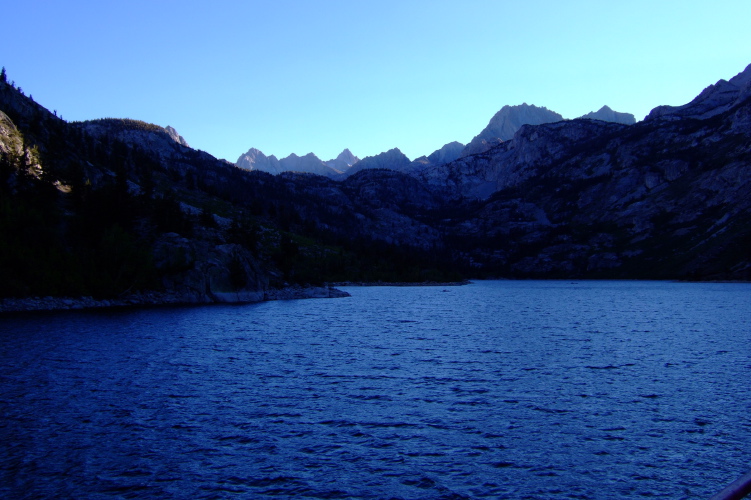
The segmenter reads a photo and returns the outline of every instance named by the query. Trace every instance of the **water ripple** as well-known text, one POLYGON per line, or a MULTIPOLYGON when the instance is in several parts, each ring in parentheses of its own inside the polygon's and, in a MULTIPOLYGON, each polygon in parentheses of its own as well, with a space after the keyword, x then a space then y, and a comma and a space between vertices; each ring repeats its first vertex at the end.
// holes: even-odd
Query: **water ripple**
POLYGON ((708 497, 746 470, 751 451, 751 306, 749 285, 621 282, 481 282, 442 293, 440 288, 350 287, 351 299, 279 302, 237 307, 205 307, 18 316, 0 319, 0 496, 11 498, 172 498, 281 497, 386 499, 708 497))

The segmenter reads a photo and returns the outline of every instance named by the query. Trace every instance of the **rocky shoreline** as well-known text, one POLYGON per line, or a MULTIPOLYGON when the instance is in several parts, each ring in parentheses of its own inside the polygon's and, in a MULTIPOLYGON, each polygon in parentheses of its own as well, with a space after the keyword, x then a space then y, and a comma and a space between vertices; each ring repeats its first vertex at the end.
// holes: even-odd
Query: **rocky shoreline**
POLYGON ((461 280, 463 281, 443 282, 428 281, 422 282, 379 282, 381 281, 373 282, 335 282, 332 286, 391 286, 407 287, 444 286, 463 286, 473 283, 469 280, 461 280))
POLYGON ((114 299, 96 299, 92 297, 36 297, 0 299, 0 314, 13 313, 118 308, 151 307, 175 305, 240 304, 247 304, 267 301, 349 297, 350 293, 338 289, 337 286, 461 286, 472 283, 468 279, 456 282, 341 282, 319 287, 294 285, 255 292, 227 293, 201 294, 186 292, 164 292, 150 291, 134 293, 122 298, 114 299))
POLYGON ((0 314, 22 312, 78 310, 176 305, 222 304, 244 304, 278 300, 288 300, 318 298, 339 298, 351 296, 347 292, 331 287, 313 287, 290 286, 278 289, 270 289, 257 293, 251 298, 247 296, 239 296, 234 299, 222 296, 220 300, 206 296, 202 296, 165 292, 143 292, 135 293, 119 299, 95 299, 91 297, 50 297, 9 298, 0 300, 0 314))

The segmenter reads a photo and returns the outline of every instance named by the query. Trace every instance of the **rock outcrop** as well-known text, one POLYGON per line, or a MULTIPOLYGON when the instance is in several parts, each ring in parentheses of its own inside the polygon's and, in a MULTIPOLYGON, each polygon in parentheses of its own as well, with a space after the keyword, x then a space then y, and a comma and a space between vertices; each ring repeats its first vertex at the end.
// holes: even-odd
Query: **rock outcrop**
POLYGON ((165 130, 170 137, 177 143, 181 145, 186 147, 190 147, 186 140, 171 126, 166 126, 165 130))
POLYGON ((23 137, 11 119, 4 113, 0 110, 0 153, 17 156, 22 155, 24 150, 23 137))

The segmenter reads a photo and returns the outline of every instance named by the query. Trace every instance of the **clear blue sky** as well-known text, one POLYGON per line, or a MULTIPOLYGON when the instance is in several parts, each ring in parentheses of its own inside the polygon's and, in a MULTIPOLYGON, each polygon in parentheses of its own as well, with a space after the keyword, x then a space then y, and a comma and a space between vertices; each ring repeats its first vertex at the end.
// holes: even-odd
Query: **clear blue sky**
POLYGON ((313 152, 326 161, 346 147, 362 158, 398 146, 410 159, 429 153, 454 139, 467 144, 502 106, 526 103, 547 107, 570 119, 606 105, 642 118, 657 104, 685 104, 707 86, 741 72, 751 61, 751 0, 546 1, 466 0, 326 0, 170 1, 166 0, 24 1, 4 2, 0 63, 25 93, 70 121, 108 117, 127 117, 175 127, 192 146, 233 162, 251 146, 278 157, 313 152))

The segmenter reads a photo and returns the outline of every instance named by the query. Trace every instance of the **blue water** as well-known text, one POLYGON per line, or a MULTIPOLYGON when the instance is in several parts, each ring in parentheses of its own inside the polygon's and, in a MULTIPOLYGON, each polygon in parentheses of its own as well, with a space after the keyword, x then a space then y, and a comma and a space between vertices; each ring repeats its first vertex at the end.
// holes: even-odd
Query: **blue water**
POLYGON ((495 281, 459 287, 348 287, 351 298, 273 302, 251 305, 42 314, 0 317, 0 497, 15 498, 501 498, 707 498, 751 467, 751 285, 642 282, 495 281))

